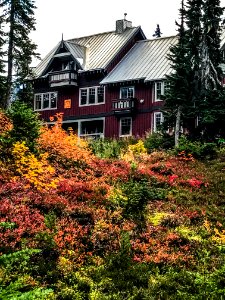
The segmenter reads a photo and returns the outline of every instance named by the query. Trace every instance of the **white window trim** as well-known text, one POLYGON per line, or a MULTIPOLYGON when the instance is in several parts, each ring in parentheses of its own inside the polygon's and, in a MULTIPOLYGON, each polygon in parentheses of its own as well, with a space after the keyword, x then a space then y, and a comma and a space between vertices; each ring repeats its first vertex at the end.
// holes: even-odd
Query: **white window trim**
POLYGON ((159 114, 160 114, 161 118, 161 123, 159 124, 162 124, 164 120, 163 113, 159 111, 155 112, 153 114, 153 122, 152 126, 153 124, 152 128, 152 132, 158 132, 156 126, 156 115, 159 114))
MULTIPOLYGON (((133 86, 122 86, 124 87, 120 87, 120 99, 122 99, 122 88, 130 88, 131 89, 132 87, 133 91, 133 97, 135 97, 135 87, 133 86)), ((128 97, 127 99, 129 99, 128 97)))
POLYGON ((82 107, 96 105, 100 105, 105 104, 105 88, 106 87, 98 85, 100 86, 94 86, 84 87, 79 89, 79 107, 82 107), (93 103, 81 104, 81 91, 83 90, 87 90, 87 101, 89 101, 89 90, 91 89, 95 89, 95 99, 95 103, 93 103), (99 87, 103 87, 104 91, 103 97, 104 99, 104 101, 99 103, 97 101, 96 103, 97 99, 97 90, 99 87))
POLYGON ((155 81, 154 83, 153 94, 153 98, 154 102, 159 102, 164 100, 162 99, 157 99, 157 83, 161 83, 162 85, 161 91, 161 95, 164 95, 165 93, 165 80, 158 80, 160 81, 155 81))
POLYGON ((119 136, 122 137, 128 137, 132 136, 132 130, 133 122, 132 117, 124 117, 120 119, 119 132, 119 136), (130 130, 130 134, 126 135, 122 135, 122 120, 124 120, 125 119, 130 119, 131 121, 130 130))
POLYGON ((40 93, 36 93, 34 96, 34 111, 42 111, 51 110, 55 110, 57 109, 58 99, 58 93, 56 91, 52 91, 50 92, 40 93), (43 96, 47 94, 49 94, 49 101, 51 101, 50 96, 51 92, 52 93, 56 94, 56 107, 52 108, 51 107, 45 108, 43 108, 43 96), (37 109, 35 108, 36 106, 36 96, 40 96, 41 94, 41 107, 42 107, 41 109, 37 109))
POLYGON ((81 123, 84 122, 94 121, 98 121, 102 120, 103 122, 103 132, 98 134, 100 134, 100 137, 104 138, 105 134, 105 117, 101 117, 103 118, 95 118, 81 119, 74 121, 78 123, 78 137, 91 137, 99 133, 89 134, 82 134, 81 131, 81 123))

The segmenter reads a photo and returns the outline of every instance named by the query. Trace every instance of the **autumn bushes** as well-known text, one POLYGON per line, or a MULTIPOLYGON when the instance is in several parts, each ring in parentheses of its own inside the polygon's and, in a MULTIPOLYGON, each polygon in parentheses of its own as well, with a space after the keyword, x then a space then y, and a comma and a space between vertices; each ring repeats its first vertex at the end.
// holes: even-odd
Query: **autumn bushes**
POLYGON ((163 151, 152 152, 148 154, 143 140, 120 141, 99 141, 88 143, 72 133, 68 134, 61 129, 61 114, 55 126, 48 128, 44 126, 40 127, 39 121, 30 119, 37 134, 34 140, 28 120, 23 113, 18 117, 18 108, 14 116, 8 117, 2 112, 0 116, 3 124, 0 134, 1 139, 0 210, 0 298, 7 299, 5 295, 10 292, 13 298, 19 296, 41 299, 122 299, 179 299, 188 293, 194 300, 201 296, 199 289, 197 294, 191 287, 192 283, 197 287, 203 287, 204 271, 211 276, 207 287, 214 281, 215 296, 221 296, 219 277, 223 272, 224 244, 223 203, 221 198, 225 190, 221 180, 219 196, 213 189, 214 182, 208 168, 201 162, 196 161, 190 153, 181 152, 176 155, 163 151), (183 276, 179 282, 179 294, 174 287, 179 273, 183 276), (23 120, 27 129, 17 127, 16 119, 23 120), (14 263, 14 256, 21 262, 20 267, 14 263))

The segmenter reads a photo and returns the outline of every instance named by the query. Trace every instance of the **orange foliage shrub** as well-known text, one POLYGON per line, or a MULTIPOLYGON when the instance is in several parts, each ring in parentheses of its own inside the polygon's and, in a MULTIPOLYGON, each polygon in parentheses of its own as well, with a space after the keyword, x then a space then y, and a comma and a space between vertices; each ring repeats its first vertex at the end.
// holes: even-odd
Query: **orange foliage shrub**
POLYGON ((85 162, 89 162, 91 158, 91 153, 89 149, 88 151, 88 146, 87 142, 79 138, 75 134, 71 133, 69 134, 61 128, 61 124, 59 121, 56 125, 51 128, 46 128, 48 127, 43 128, 40 136, 39 141, 40 148, 48 152, 52 156, 58 160, 63 160, 67 159, 77 161, 85 162))
POLYGON ((13 126, 11 122, 7 116, 2 112, 0 110, 0 135, 1 135, 11 130, 13 126))

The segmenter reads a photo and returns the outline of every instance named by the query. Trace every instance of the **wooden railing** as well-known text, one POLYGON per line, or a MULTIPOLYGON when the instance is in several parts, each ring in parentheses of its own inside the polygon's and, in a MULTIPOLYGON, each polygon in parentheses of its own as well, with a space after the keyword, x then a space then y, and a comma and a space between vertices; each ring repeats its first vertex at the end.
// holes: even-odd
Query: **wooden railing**
POLYGON ((135 98, 123 98, 121 99, 113 100, 112 103, 112 109, 114 112, 115 113, 119 113, 126 112, 130 113, 135 111, 137 104, 137 99, 135 98))
POLYGON ((49 79, 50 85, 51 87, 69 85, 77 85, 77 75, 76 71, 72 70, 61 70, 63 71, 58 71, 50 73, 49 76, 50 76, 49 79))

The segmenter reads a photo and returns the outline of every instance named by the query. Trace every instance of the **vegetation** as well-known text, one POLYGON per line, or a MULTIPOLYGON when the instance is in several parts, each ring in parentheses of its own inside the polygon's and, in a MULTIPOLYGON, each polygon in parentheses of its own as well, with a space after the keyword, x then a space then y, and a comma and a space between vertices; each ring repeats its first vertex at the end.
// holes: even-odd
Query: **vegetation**
POLYGON ((222 71, 220 67, 223 61, 220 49, 220 36, 221 32, 223 8, 220 8, 220 0, 187 0, 186 6, 182 0, 182 7, 180 10, 180 24, 177 23, 178 29, 178 43, 171 48, 171 53, 169 56, 174 73, 167 77, 168 90, 165 96, 165 126, 175 127, 175 144, 177 145, 181 130, 181 126, 187 129, 191 137, 195 139, 201 138, 207 141, 214 139, 216 135, 224 136, 224 116, 225 110, 224 91, 222 87, 222 71))
MULTIPOLYGON (((35 118, 25 119, 19 128, 17 121, 21 116, 10 111, 0 113, 0 200, 0 299, 125 299, 225 299, 224 287, 225 231, 224 215, 225 175, 225 150, 222 139, 219 144, 207 145, 189 141, 184 137, 180 142, 180 148, 165 150, 159 144, 156 137, 149 143, 150 136, 143 140, 119 141, 113 140, 85 142, 72 133, 68 135, 61 128, 61 115, 57 115, 59 121, 52 128, 40 127, 35 118), (35 145, 30 146, 31 137, 35 139, 35 145), (33 133, 29 122, 34 122, 33 133), (152 145, 147 150, 144 145, 152 145)), ((17 112, 23 116, 24 107, 17 103, 17 112)))
POLYGON ((3 0, 0 4, 1 13, 0 18, 0 74, 2 77, 2 70, 3 72, 2 64, 4 57, 4 53, 7 57, 4 62, 7 61, 7 69, 4 80, 5 84, 1 86, 1 78, 0 79, 0 85, 1 103, 2 107, 9 107, 12 94, 14 93, 15 83, 18 88, 21 84, 28 92, 23 91, 23 101, 28 100, 27 97, 29 95, 30 87, 29 83, 25 81, 31 74, 31 70, 30 66, 33 57, 37 56, 36 51, 37 47, 31 40, 29 36, 30 32, 35 29, 34 9, 36 8, 33 0, 23 0, 19 1, 15 0, 3 0), (7 45, 5 53, 1 50, 4 44, 7 45), (15 75, 16 80, 12 79, 15 75))

